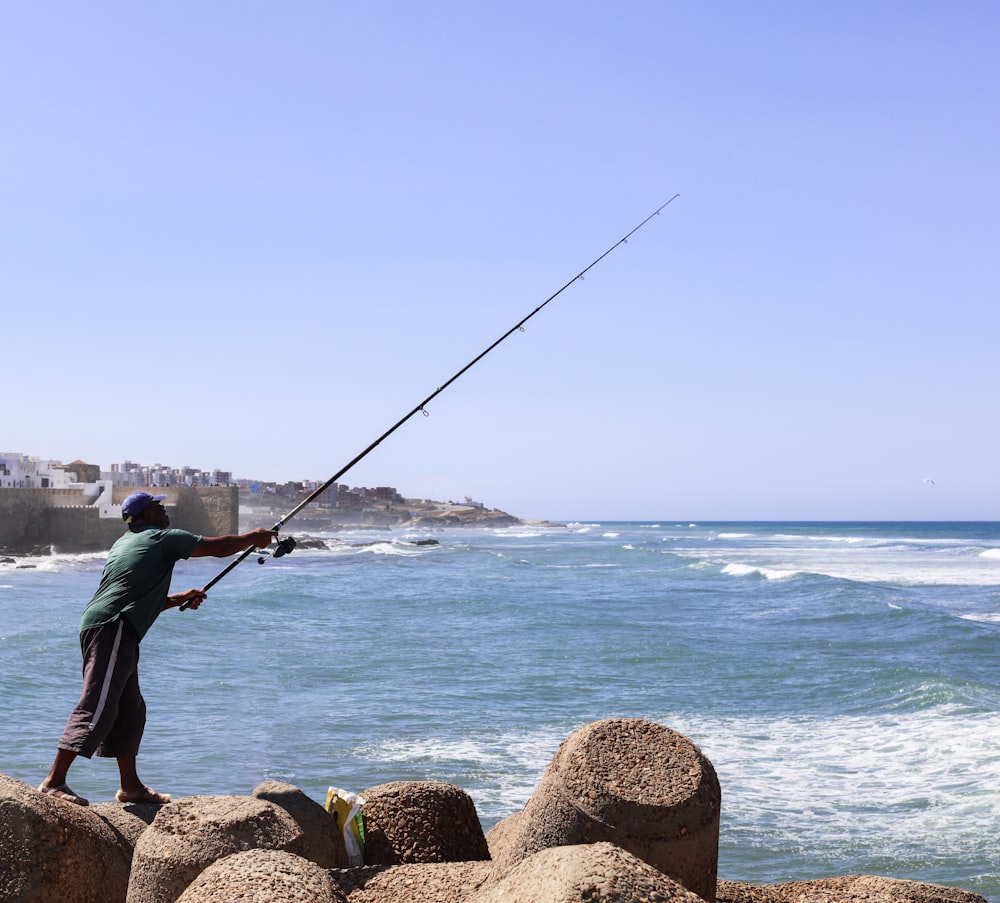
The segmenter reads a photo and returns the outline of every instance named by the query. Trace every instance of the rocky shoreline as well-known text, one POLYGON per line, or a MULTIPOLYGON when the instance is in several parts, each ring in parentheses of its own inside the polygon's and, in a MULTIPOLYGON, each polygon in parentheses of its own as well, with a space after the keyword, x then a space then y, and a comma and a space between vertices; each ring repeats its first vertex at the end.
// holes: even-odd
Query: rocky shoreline
MULTIPOLYGON (((362 530, 423 529, 431 530, 458 527, 501 528, 526 524, 551 523, 547 521, 527 521, 501 510, 473 503, 442 502, 424 499, 403 499, 401 503, 368 510, 308 507, 288 523, 284 533, 325 533, 362 530)), ((18 565, 15 559, 41 557, 59 553, 91 552, 109 548, 123 530, 119 521, 112 520, 102 543, 92 537, 86 538, 86 530, 81 526, 78 532, 57 542, 44 531, 33 533, 33 538, 10 539, 5 542, 0 537, 0 565, 18 565)), ((245 532, 261 527, 269 527, 286 516, 296 503, 295 499, 282 498, 280 505, 275 502, 251 504, 241 495, 238 518, 233 507, 234 531, 245 532)), ((178 516, 174 525, 201 533, 211 532, 204 524, 197 526, 178 516)))
POLYGON ((363 790, 364 865, 349 866, 343 824, 293 785, 265 781, 248 796, 194 796, 162 806, 104 803, 83 807, 47 796, 16 779, 0 774, 0 900, 30 903, 216 903, 243 900, 308 903, 667 903, 987 903, 980 895, 954 888, 880 876, 839 876, 769 886, 717 878, 721 793, 714 767, 686 737, 668 728, 642 719, 606 719, 579 728, 560 747, 526 806, 483 833, 472 799, 461 789, 441 782, 392 782, 363 790))
MULTIPOLYGON (((406 498, 399 504, 368 510, 308 508, 288 523, 288 530, 295 531, 333 532, 345 530, 380 528, 385 529, 402 528, 489 527, 517 526, 526 523, 522 519, 499 509, 473 504, 406 498)), ((275 505, 241 505, 239 523, 242 531, 273 524, 286 514, 291 506, 286 503, 286 507, 275 505)))
MULTIPOLYGON (((564 526, 550 521, 523 520, 500 509, 416 499, 405 499, 406 507, 394 512, 339 512, 335 510, 326 513, 302 515, 289 522, 283 534, 294 536, 297 548, 335 548, 338 542, 315 537, 311 533, 348 533, 360 530, 380 530, 390 534, 393 529, 423 529, 431 533, 451 527, 491 527, 496 528, 537 525, 550 527, 564 526)), ((15 548, 0 548, 0 566, 23 568, 34 567, 30 559, 46 557, 56 553, 51 545, 32 544, 15 548)), ((244 533, 259 527, 269 527, 288 513, 288 508, 261 506, 240 513, 239 528, 244 533)), ((431 545, 436 540, 426 539, 422 544, 431 545)), ((77 551, 73 549, 59 549, 64 552, 77 551)))

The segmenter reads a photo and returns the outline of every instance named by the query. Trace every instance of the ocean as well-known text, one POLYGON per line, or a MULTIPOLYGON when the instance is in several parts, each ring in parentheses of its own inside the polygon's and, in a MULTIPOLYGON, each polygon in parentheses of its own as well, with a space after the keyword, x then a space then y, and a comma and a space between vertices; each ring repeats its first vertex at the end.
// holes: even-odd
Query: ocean
MULTIPOLYGON (((583 724, 607 717, 646 717, 686 734, 712 761, 723 789, 719 877, 763 883, 862 873, 947 884, 1000 900, 1000 523, 663 523, 582 523, 490 529, 359 531, 325 535, 330 549, 303 549, 260 565, 251 557, 218 583, 199 612, 165 612, 143 643, 140 670, 149 713, 139 772, 149 785, 176 795, 245 793, 265 778, 291 782, 322 803, 329 785, 355 791, 391 780, 441 780, 469 792, 485 828, 524 805, 561 741, 583 724)), ((0 772, 36 785, 43 778, 80 687, 77 619, 98 583, 103 555, 55 555, 0 564, 0 718, 4 725, 0 772)), ((110 800, 118 784, 114 762, 78 760, 69 777, 74 789, 95 801, 110 800)), ((177 564, 173 590, 203 586, 226 562, 199 558, 177 564)))

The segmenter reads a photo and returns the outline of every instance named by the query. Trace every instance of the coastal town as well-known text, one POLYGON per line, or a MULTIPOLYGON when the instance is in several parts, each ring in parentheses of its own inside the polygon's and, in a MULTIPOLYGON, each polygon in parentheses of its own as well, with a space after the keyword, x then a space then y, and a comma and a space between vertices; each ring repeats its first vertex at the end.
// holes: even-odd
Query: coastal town
MULTIPOLYGON (((177 525, 189 518, 189 529, 207 533, 229 533, 272 524, 321 489, 323 482, 306 480, 280 483, 248 478, 234 478, 232 472, 122 461, 106 468, 77 459, 69 463, 18 452, 1 452, 0 457, 0 550, 21 550, 59 543, 62 547, 103 548, 120 530, 122 500, 135 489, 160 490, 177 513, 177 525)), ((393 486, 359 487, 334 483, 317 495, 295 520, 299 529, 334 530, 354 526, 504 526, 520 523, 520 519, 469 497, 454 502, 406 497, 393 486)))

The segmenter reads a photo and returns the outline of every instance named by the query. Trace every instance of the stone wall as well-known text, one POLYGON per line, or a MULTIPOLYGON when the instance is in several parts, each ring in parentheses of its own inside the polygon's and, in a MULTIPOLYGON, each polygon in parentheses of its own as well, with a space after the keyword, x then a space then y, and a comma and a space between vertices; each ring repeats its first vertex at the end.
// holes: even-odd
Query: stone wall
MULTIPOLYGON (((227 487, 202 487, 154 490, 154 494, 164 494, 168 496, 164 503, 171 518, 171 525, 191 532, 209 536, 233 534, 239 532, 239 499, 237 486, 227 487)), ((115 489, 113 500, 118 505, 129 493, 124 489, 119 499, 119 489, 115 489)))
MULTIPOLYGON (((100 518, 97 507, 88 504, 80 491, 68 489, 2 489, 0 493, 0 550, 11 553, 54 550, 66 553, 107 550, 126 529, 119 517, 100 518)), ((224 535, 238 532, 238 491, 236 487, 174 487, 150 490, 167 496, 165 504, 173 526, 204 535, 224 535)), ((112 501, 119 505, 133 489, 127 487, 115 487, 112 501)))
POLYGON ((52 496, 65 490, 48 490, 2 489, 0 493, 0 550, 15 550, 26 549, 43 544, 48 531, 46 524, 46 510, 53 504, 52 496))

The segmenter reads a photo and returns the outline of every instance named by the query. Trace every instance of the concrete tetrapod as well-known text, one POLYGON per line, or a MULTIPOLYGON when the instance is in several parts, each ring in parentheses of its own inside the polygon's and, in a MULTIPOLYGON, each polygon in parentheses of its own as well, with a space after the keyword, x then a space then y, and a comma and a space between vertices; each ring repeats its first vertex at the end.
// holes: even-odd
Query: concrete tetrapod
POLYGON ((544 850, 519 863, 502 880, 483 891, 468 898, 470 903, 578 903, 582 901, 602 901, 606 903, 705 903, 702 899, 666 875, 613 843, 601 842, 593 844, 561 847, 544 850))
POLYGON ((523 859, 546 848, 607 841, 627 850, 704 899, 714 902, 716 890, 721 793, 715 770, 699 749, 680 733, 644 719, 608 719, 591 723, 574 732, 560 747, 525 808, 497 825, 487 837, 494 857, 493 881, 500 880, 523 859))
POLYGON ((283 851, 256 849, 234 854, 217 861, 202 872, 179 897, 177 903, 228 903, 259 900, 271 903, 346 903, 347 898, 334 883, 328 871, 302 857, 283 851))
POLYGON ((870 875, 851 875, 764 885, 753 885, 741 882, 719 880, 717 897, 719 903, 988 903, 981 895, 962 889, 928 883, 870 875))
POLYGON ((90 808, 39 793, 34 787, 0 773, 0 900, 36 903, 120 903, 125 900, 129 877, 130 844, 90 808))
POLYGON ((304 833, 304 848, 296 853, 325 868, 344 868, 349 864, 343 837, 335 818, 321 805, 307 796, 301 789, 288 783, 276 781, 264 781, 251 792, 253 797, 271 802, 288 813, 304 833))
MULTIPOLYGON (((196 796, 178 800, 164 807, 136 843, 127 898, 128 903, 173 903, 202 871, 218 860, 233 854, 253 849, 284 850, 306 858, 315 857, 319 848, 287 810, 267 800, 246 796, 196 796)), ((332 848, 318 857, 322 868, 333 867, 335 854, 332 848)))
POLYGON ((448 783, 428 781, 398 781, 383 784, 364 790, 361 795, 364 799, 363 815, 365 828, 365 863, 371 865, 456 862, 489 859, 490 855, 472 798, 463 790, 448 783))

